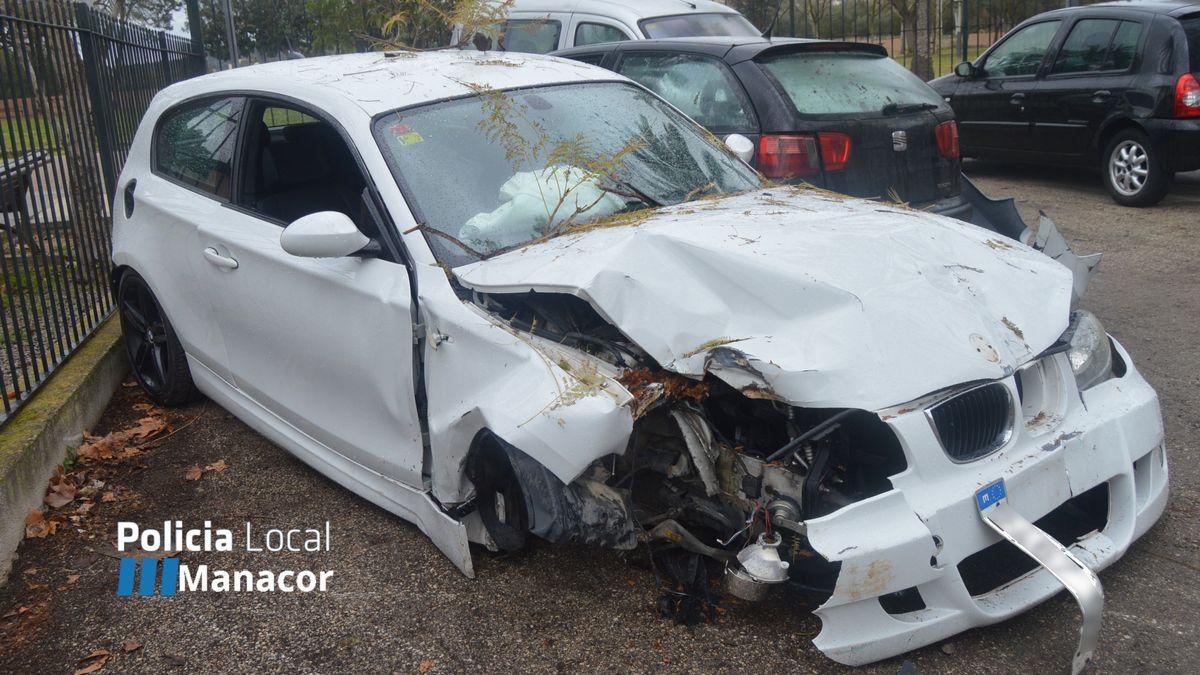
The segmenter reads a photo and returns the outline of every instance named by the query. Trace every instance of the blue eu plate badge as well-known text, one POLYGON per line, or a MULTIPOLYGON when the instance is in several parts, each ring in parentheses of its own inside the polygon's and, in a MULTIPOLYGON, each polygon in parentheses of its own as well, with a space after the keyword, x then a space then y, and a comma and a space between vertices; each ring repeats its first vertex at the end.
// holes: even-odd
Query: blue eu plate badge
POLYGON ((975 497, 978 509, 982 511, 1004 500, 1007 496, 1005 484, 1003 479, 999 479, 979 489, 975 494, 975 497))

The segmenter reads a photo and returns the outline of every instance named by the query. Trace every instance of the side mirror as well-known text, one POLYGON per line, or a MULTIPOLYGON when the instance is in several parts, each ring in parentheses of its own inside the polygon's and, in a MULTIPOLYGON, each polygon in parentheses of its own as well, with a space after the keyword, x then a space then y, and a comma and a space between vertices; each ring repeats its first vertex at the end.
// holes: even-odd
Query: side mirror
POLYGON ((954 71, 959 78, 969 79, 976 77, 980 70, 971 63, 965 61, 956 65, 954 71))
POLYGON ((304 216, 294 221, 283 230, 280 239, 281 247, 288 253, 299 257, 322 258, 345 257, 356 253, 369 246, 373 241, 363 234, 346 214, 333 211, 323 211, 304 216))
POLYGON ((740 134, 730 134, 724 140, 725 146, 741 160, 748 163, 753 159, 755 152, 755 143, 745 136, 740 134))

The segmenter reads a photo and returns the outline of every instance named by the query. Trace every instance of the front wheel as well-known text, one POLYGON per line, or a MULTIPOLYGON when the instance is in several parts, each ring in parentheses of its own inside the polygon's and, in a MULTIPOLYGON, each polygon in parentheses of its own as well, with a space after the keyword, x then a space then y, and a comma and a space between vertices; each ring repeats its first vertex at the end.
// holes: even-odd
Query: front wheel
POLYGON ((127 354, 133 374, 142 388, 155 403, 165 406, 179 406, 195 400, 198 394, 190 374, 184 351, 172 326, 145 280, 135 272, 129 271, 122 276, 118 288, 118 306, 127 354))
POLYGON ((1140 207, 1151 206, 1161 201, 1168 191, 1175 175, 1164 166, 1157 148, 1153 147, 1145 133, 1136 129, 1128 129, 1117 134, 1109 143, 1103 156, 1102 170, 1106 187, 1115 201, 1123 206, 1140 207))

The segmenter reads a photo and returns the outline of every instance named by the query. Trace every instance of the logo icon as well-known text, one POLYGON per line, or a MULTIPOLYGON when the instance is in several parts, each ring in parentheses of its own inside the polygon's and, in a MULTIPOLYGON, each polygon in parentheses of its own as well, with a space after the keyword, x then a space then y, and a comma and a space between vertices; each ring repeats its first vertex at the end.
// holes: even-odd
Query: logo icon
POLYGON ((892 131, 892 140, 893 150, 897 152, 902 152, 907 150, 908 144, 907 133, 903 130, 892 131))
MULTIPOLYGON (((120 558, 117 594, 120 598, 135 595, 135 580, 136 582, 136 594, 142 596, 154 596, 158 572, 158 559, 149 557, 140 559, 131 557, 120 558)), ((178 583, 180 566, 178 558, 167 558, 162 561, 162 572, 158 595, 170 598, 176 594, 178 583)))

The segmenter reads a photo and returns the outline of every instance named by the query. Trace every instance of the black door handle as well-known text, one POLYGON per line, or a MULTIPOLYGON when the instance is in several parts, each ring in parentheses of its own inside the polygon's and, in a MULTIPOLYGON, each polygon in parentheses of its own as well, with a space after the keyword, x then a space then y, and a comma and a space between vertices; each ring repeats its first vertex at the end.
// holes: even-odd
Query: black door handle
POLYGON ((1015 105, 1023 105, 1026 97, 1025 93, 1014 93, 1010 99, 1010 104, 1015 105))
POLYGON ((123 192, 124 213, 127 219, 131 217, 135 206, 134 193, 137 183, 137 179, 131 179, 126 185, 123 192))
POLYGON ((1094 98, 1098 99, 1102 99, 1107 98, 1111 96, 1111 92, 1107 90, 1098 90, 1093 93, 1094 98))

